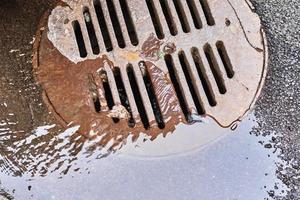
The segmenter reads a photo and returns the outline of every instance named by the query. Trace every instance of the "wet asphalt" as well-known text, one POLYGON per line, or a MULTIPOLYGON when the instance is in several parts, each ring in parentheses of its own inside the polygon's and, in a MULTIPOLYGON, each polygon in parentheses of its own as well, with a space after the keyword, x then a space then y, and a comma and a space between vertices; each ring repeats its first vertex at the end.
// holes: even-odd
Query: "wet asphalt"
MULTIPOLYGON (((262 23, 267 35, 269 50, 269 69, 265 86, 263 90, 260 98, 256 105, 255 114, 258 121, 258 126, 253 130, 251 134, 266 137, 271 134, 270 144, 261 143, 268 150, 270 146, 278 152, 280 160, 277 164, 276 176, 289 188, 284 196, 276 197, 276 192, 269 191, 270 198, 292 200, 300 200, 300 194, 300 93, 300 0, 252 0, 256 11, 262 19, 262 23)), ((18 124, 12 125, 14 130, 23 130, 29 133, 36 127, 41 125, 41 120, 46 124, 53 124, 52 120, 45 111, 47 109, 42 105, 41 90, 35 83, 34 78, 31 72, 32 66, 30 62, 32 50, 31 42, 34 36, 39 19, 43 13, 49 6, 53 5, 53 1, 47 0, 33 0, 29 1, 19 0, 0 0, 0 7, 0 119, 5 117, 8 121, 7 116, 13 121, 18 121, 18 124), (12 111, 18 111, 16 116, 9 116, 12 111), (9 102, 11 104, 6 106, 5 102, 9 102)), ((273 189, 276 190, 276 183, 273 189)))

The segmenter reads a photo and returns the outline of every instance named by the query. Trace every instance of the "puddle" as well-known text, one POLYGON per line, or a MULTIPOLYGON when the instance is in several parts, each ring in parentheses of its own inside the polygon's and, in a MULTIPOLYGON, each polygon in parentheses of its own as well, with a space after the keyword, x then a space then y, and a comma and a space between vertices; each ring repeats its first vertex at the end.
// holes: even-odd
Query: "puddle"
POLYGON ((121 156, 127 156, 131 157, 144 159, 166 157, 174 156, 183 155, 189 154, 199 150, 231 134, 234 133, 231 129, 226 129, 222 128, 213 120, 207 120, 207 122, 197 123, 191 125, 179 124, 176 128, 174 132, 166 137, 164 137, 161 135, 153 141, 138 141, 138 142, 125 145, 120 151, 121 156))
POLYGON ((95 147, 95 141, 84 141, 75 133, 78 127, 73 127, 65 131, 57 131, 58 126, 53 124, 37 127, 32 134, 16 133, 5 127, 7 123, 14 124, 8 120, 1 120, 1 169, 0 178, 3 191, 17 199, 96 199, 100 196, 104 199, 187 199, 241 199, 245 200, 262 199, 268 196, 268 191, 273 190, 276 182, 280 183, 275 174, 277 158, 277 153, 272 153, 273 149, 263 147, 268 143, 270 138, 253 136, 249 134, 257 122, 252 114, 240 124, 235 131, 220 128, 212 121, 187 127, 179 126, 176 132, 166 138, 158 138, 153 142, 147 141, 143 143, 128 144, 119 151, 110 155, 103 154, 103 150, 95 147), (27 137, 21 137, 17 134, 27 135, 27 137), (93 154, 89 151, 92 146, 93 154))

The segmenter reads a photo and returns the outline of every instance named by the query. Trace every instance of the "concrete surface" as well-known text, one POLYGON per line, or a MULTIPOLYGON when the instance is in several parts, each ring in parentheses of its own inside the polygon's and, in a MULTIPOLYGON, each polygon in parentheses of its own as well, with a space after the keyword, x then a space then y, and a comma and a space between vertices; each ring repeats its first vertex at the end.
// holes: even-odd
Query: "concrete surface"
MULTIPOLYGON (((268 191, 269 197, 277 199, 296 200, 300 199, 300 129, 299 125, 300 119, 300 83, 299 79, 300 71, 300 2, 296 0, 252 0, 256 11, 260 15, 268 37, 270 60, 269 70, 265 87, 255 110, 258 126, 252 131, 252 135, 260 135, 259 138, 263 137, 262 141, 270 140, 272 146, 267 142, 260 142, 271 153, 276 150, 278 157, 276 171, 277 177, 288 187, 287 191, 276 197, 277 184, 274 180, 274 187, 268 191)), ((46 9, 53 2, 49 0, 33 0, 29 1, 19 0, 1 0, 0 5, 0 101, 0 120, 8 122, 18 121, 17 124, 10 123, 10 130, 17 133, 19 137, 27 137, 35 128, 44 124, 50 124, 54 123, 48 115, 40 97, 40 89, 34 83, 34 79, 31 73, 31 65, 30 61, 32 49, 31 42, 34 36, 39 18, 46 9)), ((0 148, 3 153, 10 144, 15 142, 16 138, 11 138, 10 143, 0 141, 0 148)), ((17 178, 23 170, 5 169, 1 168, 1 172, 13 171, 12 176, 17 178)), ((15 196, 12 189, 7 192, 15 196)), ((0 165, 6 165, 1 158, 0 165)), ((258 172, 265 165, 259 165, 258 172)), ((194 166, 198 166, 199 162, 194 162, 194 166)), ((6 188, 0 194, 5 194, 6 188)), ((3 195, 9 198, 11 195, 3 195)), ((201 172, 197 173, 201 177, 201 172)), ((251 140, 252 144, 256 142, 251 140)), ((245 198, 237 198, 243 200, 245 198)))

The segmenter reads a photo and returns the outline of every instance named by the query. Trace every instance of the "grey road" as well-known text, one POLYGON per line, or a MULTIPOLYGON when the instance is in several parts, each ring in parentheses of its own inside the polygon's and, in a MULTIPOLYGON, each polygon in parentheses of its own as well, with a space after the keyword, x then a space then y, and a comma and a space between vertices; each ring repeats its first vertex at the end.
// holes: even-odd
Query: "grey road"
POLYGON ((81 199, 76 193, 82 193, 82 197, 97 199, 100 191, 108 200, 111 193, 119 193, 119 199, 149 199, 153 198, 174 199, 196 199, 199 195, 206 199, 226 199, 230 200, 273 199, 300 200, 300 60, 300 0, 252 0, 255 10, 260 16, 267 35, 269 50, 269 69, 265 86, 253 112, 245 121, 235 135, 231 135, 209 146, 188 155, 160 161, 156 159, 143 161, 139 159, 111 158, 104 158, 104 162, 93 163, 88 166, 92 159, 74 162, 78 158, 72 157, 72 145, 62 143, 60 136, 61 127, 52 125, 56 123, 47 112, 41 97, 41 89, 35 83, 32 73, 31 57, 32 53, 32 44, 39 19, 47 8, 55 4, 52 0, 0 0, 0 161, 1 171, 0 175, 1 199, 62 199, 81 199), (49 166, 57 161, 53 155, 59 155, 62 161, 76 164, 74 172, 65 177, 69 168, 58 174, 50 175, 55 168, 51 171, 49 166), (67 148, 72 158, 63 158, 66 154, 61 148, 47 152, 53 156, 49 162, 40 155, 45 155, 42 147, 45 141, 50 141, 47 146, 56 145, 67 148), (32 133, 39 134, 40 141, 31 140, 32 133), (107 169, 115 169, 114 174, 107 173, 107 169), (131 191, 130 187, 138 188, 135 192, 131 191), (37 173, 43 178, 34 178, 37 173), (168 167, 169 171, 161 170, 168 167), (168 190, 174 195, 169 195, 168 190), (150 188, 145 191, 144 187, 150 188))

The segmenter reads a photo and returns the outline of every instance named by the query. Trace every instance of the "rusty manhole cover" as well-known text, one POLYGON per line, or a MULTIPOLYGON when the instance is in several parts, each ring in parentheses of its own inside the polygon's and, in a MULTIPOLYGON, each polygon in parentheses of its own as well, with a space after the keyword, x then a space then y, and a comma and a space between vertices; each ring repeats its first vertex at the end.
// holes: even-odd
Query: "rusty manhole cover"
POLYGON ((105 144, 112 140, 121 142, 131 134, 135 140, 142 132, 153 139, 159 135, 173 132, 177 124, 182 123, 189 124, 197 121, 197 116, 210 117, 224 127, 229 127, 244 116, 253 105, 259 94, 265 78, 267 52, 264 35, 258 16, 252 12, 250 2, 243 0, 95 0, 64 0, 45 15, 41 22, 35 44, 34 67, 38 82, 43 86, 46 102, 54 115, 66 126, 71 124, 80 125, 80 132, 87 137, 101 136, 101 143, 105 144))

